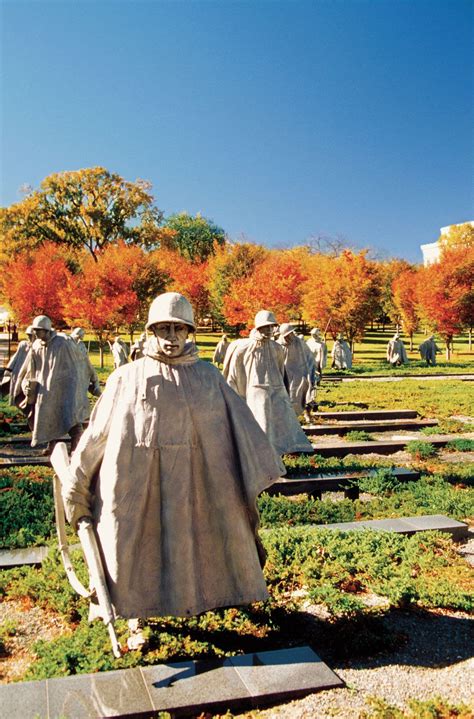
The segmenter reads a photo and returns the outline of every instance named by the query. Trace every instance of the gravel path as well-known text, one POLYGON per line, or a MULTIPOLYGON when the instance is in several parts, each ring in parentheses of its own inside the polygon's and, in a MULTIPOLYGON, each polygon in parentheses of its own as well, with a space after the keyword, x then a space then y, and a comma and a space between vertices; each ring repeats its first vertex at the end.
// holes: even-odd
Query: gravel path
POLYGON ((468 615, 460 612, 442 612, 438 610, 427 612, 394 612, 387 620, 393 630, 405 634, 408 640, 404 647, 391 654, 343 664, 330 664, 331 668, 347 683, 345 688, 326 691, 255 713, 243 713, 240 717, 260 717, 264 719, 327 719, 332 716, 341 719, 359 719, 365 711, 370 713, 370 704, 366 701, 371 697, 377 697, 401 708, 406 707, 411 699, 426 700, 439 696, 451 703, 464 703, 472 708, 474 717, 474 619, 468 615))

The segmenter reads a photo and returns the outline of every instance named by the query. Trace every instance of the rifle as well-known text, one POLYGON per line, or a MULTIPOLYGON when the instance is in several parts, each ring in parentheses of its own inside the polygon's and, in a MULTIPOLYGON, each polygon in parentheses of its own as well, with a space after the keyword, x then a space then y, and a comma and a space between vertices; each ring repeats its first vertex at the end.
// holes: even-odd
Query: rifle
POLYGON ((323 335, 324 339, 326 338, 326 334, 332 319, 332 317, 330 317, 326 325, 323 335))
POLYGON ((113 655, 117 658, 121 658, 121 648, 115 632, 114 621, 114 614, 107 586, 96 537, 92 521, 89 517, 82 517, 78 523, 77 531, 89 572, 91 589, 87 590, 77 577, 71 562, 66 533, 64 505, 61 492, 61 485, 67 482, 69 477, 69 465, 67 449, 65 443, 61 442, 56 444, 51 455, 51 463, 55 473, 53 482, 56 523, 57 534, 62 561, 71 586, 80 595, 86 598, 96 598, 100 609, 101 616, 108 630, 112 646, 113 655))

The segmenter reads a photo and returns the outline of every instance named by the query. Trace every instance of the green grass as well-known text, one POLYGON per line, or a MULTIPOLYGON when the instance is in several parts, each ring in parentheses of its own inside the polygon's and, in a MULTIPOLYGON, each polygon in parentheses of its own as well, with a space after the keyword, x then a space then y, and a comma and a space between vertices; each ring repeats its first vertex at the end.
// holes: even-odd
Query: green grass
POLYGON ((452 415, 472 415, 472 388, 466 383, 459 380, 418 380, 411 379, 404 382, 382 382, 378 383, 361 381, 353 382, 343 382, 332 385, 328 385, 320 392, 319 399, 321 411, 328 411, 335 407, 339 410, 348 408, 352 406, 356 407, 356 403, 365 403, 369 409, 416 409, 421 417, 438 418, 448 418, 452 415))
MULTIPOLYGON (((391 376, 399 376, 423 374, 458 373, 474 373, 474 351, 469 352, 467 334, 455 339, 454 349, 450 361, 446 361, 444 353, 438 355, 438 364, 434 367, 427 367, 425 362, 421 360, 416 347, 427 337, 421 333, 414 334, 414 351, 409 351, 409 340, 403 337, 410 361, 407 365, 396 368, 390 367, 385 358, 387 342, 393 337, 394 332, 392 328, 384 330, 367 330, 364 339, 355 345, 354 361, 352 373, 347 371, 345 375, 380 374, 391 376)), ((211 361, 214 349, 221 336, 221 332, 198 332, 196 338, 201 358, 211 361)), ((85 341, 90 351, 91 361, 95 367, 99 368, 99 353, 97 340, 93 334, 86 334, 85 341)), ((104 349, 104 369, 101 374, 102 380, 113 370, 113 360, 108 345, 104 349)), ((122 331, 122 338, 130 344, 130 336, 122 331)), ((327 367, 324 373, 330 375, 337 372, 327 367)), ((330 351, 333 343, 332 338, 328 336, 327 340, 330 351)), ((444 344, 438 340, 438 346, 444 349, 444 344)), ((134 338, 140 333, 135 333, 134 338)))

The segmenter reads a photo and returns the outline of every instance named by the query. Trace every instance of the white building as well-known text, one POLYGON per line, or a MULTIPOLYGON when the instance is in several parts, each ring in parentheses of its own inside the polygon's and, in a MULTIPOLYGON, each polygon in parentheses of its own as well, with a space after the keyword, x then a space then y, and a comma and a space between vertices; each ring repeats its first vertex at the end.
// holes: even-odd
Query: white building
MULTIPOLYGON (((441 249, 440 239, 435 242, 426 244, 420 246, 423 256, 423 263, 425 267, 439 260, 441 249)), ((468 221, 463 223, 459 223, 455 225, 450 225, 440 228, 440 237, 449 233, 451 227, 455 226, 455 227, 467 224, 474 228, 474 221, 468 221)))

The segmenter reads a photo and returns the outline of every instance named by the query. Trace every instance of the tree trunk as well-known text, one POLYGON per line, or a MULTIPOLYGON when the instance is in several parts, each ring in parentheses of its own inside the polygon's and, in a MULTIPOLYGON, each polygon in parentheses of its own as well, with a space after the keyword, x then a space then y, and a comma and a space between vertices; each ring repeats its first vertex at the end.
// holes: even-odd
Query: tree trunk
POLYGON ((412 353, 413 349, 413 332, 411 332, 409 336, 410 340, 410 350, 412 353))
POLYGON ((103 345, 101 341, 99 341, 99 346, 100 364, 100 368, 103 369, 104 367, 104 356, 103 345))
POLYGON ((472 325, 469 329, 468 333, 469 343, 468 348, 469 346, 469 352, 472 352, 472 325))
POLYGON ((452 337, 447 337, 446 340, 446 360, 449 361, 451 356, 452 342, 452 337))

